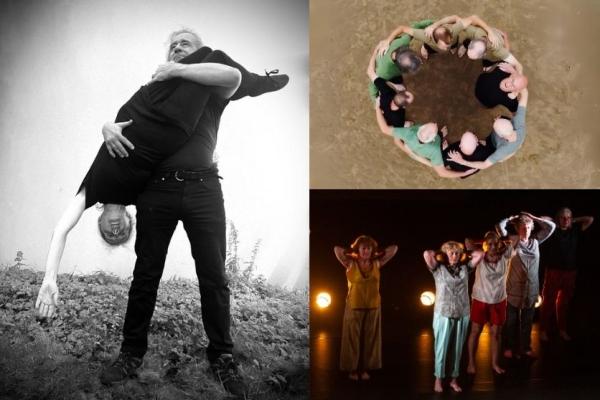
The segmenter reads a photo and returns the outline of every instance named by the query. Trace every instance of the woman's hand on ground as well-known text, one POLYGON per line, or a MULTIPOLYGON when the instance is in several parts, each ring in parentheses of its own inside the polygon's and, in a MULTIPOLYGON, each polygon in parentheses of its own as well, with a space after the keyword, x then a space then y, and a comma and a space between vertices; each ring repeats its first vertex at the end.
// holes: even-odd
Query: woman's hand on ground
POLYGON ((39 317, 44 318, 51 318, 54 314, 56 310, 58 302, 59 293, 56 281, 52 280, 43 280, 35 305, 36 310, 39 317))

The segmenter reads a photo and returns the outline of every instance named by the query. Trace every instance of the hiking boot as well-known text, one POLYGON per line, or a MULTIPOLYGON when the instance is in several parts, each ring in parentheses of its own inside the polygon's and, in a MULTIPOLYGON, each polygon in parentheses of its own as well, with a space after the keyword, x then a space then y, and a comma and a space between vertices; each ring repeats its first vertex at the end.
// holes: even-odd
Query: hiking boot
POLYGON ((245 382, 239 372, 237 363, 233 360, 233 356, 230 354, 221 354, 215 361, 211 363, 211 368, 216 380, 220 382, 226 391, 240 398, 245 399, 247 390, 245 382))
POLYGON ((100 376, 100 380, 102 384, 109 385, 109 384, 121 381, 129 377, 137 377, 137 373, 136 370, 142 365, 142 358, 135 357, 128 353, 120 353, 117 359, 109 366, 104 368, 100 376))

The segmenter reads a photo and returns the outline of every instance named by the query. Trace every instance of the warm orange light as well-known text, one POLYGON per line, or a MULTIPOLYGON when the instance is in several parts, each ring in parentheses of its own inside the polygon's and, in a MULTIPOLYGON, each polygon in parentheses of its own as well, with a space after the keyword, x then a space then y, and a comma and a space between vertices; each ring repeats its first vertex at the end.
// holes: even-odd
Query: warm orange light
POLYGON ((543 297, 540 295, 539 294, 536 302, 534 306, 535 308, 539 308, 543 302, 543 297))
POLYGON ((326 292, 320 292, 316 297, 316 303, 319 308, 327 308, 331 303, 331 296, 326 292))
POLYGON ((430 291, 426 291, 421 294, 420 299, 421 303, 426 306, 430 306, 434 304, 435 302, 435 294, 430 291))

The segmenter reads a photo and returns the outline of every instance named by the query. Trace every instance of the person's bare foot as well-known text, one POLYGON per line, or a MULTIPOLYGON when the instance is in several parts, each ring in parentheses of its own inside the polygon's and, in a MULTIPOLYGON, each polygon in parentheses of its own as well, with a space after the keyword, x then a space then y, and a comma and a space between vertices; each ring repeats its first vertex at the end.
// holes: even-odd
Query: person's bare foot
POLYGON ((514 358, 513 357, 513 353, 511 349, 506 349, 508 350, 504 350, 503 354, 505 358, 510 359, 514 358))
POLYGON ((476 370, 475 365, 469 364, 467 368, 467 373, 470 374, 475 374, 476 372, 476 370))
POLYGON ((457 378, 453 378, 450 383, 449 385, 452 389, 453 391, 458 393, 462 392, 462 389, 459 385, 456 379, 457 378))
POLYGON ((442 379, 438 378, 435 379, 434 387, 434 391, 438 393, 442 393, 443 392, 442 379))
POLYGON ((562 331, 562 329, 559 333, 560 337, 565 341, 571 341, 572 339, 569 334, 565 331, 562 331))
POLYGON ((497 365, 493 365, 492 368, 497 374, 504 374, 506 371, 502 368, 497 365))
POLYGON ((550 341, 548 335, 546 331, 541 331, 539 336, 541 341, 546 342, 550 341))
POLYGON ((349 379, 354 381, 358 381, 359 377, 357 372, 351 372, 348 377, 349 377, 349 379))
POLYGON ((370 374, 369 376, 368 372, 365 371, 360 375, 360 379, 365 380, 369 380, 370 378, 370 374))
POLYGON ((535 353, 531 350, 529 350, 523 353, 523 354, 528 357, 531 358, 535 358, 537 357, 535 353))

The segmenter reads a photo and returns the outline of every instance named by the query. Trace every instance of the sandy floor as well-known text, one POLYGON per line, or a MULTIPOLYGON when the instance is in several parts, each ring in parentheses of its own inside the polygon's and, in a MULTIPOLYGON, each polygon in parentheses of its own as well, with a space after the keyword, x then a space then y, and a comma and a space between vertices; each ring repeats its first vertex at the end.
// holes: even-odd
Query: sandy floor
MULTIPOLYGON (((554 0, 448 1, 406 1, 374 0, 370 1, 312 0, 310 13, 311 57, 311 98, 310 116, 311 144, 311 188, 596 188, 600 187, 600 157, 596 153, 600 146, 600 107, 598 63, 600 59, 600 2, 591 0, 563 1, 554 0), (379 131, 367 92, 366 66, 374 46, 398 25, 428 17, 437 18, 453 14, 464 16, 477 14, 490 24, 508 32, 512 51, 521 62, 530 80, 530 97, 527 118, 527 137, 524 145, 513 158, 465 180, 451 180, 437 177, 434 172, 410 159, 379 131)), ((407 117, 421 123, 432 119, 449 127, 451 140, 456 139, 468 128, 483 137, 490 133, 493 116, 507 111, 501 107, 491 110, 482 109, 472 94, 481 63, 439 53, 413 78, 407 80, 407 86, 416 93, 415 103, 408 109, 407 117)))

